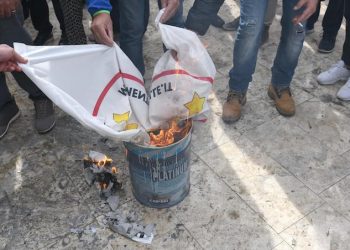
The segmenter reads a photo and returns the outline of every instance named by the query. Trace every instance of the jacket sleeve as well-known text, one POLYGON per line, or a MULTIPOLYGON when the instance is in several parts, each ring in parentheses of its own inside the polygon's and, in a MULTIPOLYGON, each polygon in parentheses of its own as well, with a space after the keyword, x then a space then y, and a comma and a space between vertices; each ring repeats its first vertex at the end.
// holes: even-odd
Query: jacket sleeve
POLYGON ((102 10, 107 11, 111 11, 112 7, 109 1, 110 0, 87 0, 88 8, 89 13, 93 16, 95 13, 102 10))

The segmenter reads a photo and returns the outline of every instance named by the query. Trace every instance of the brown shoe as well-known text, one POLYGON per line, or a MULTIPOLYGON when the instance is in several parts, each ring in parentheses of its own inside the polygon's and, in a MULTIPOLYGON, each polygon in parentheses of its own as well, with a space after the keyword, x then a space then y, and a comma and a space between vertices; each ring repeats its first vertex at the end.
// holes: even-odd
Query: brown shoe
POLYGON ((241 93, 230 90, 227 97, 227 101, 224 103, 223 108, 222 118, 225 123, 231 123, 235 122, 239 120, 241 116, 241 106, 245 104, 246 102, 246 94, 241 93))
POLYGON ((282 89, 278 91, 274 88, 272 84, 271 83, 268 89, 268 96, 275 101, 276 108, 279 113, 284 116, 293 116, 295 113, 295 104, 289 87, 287 88, 282 89))

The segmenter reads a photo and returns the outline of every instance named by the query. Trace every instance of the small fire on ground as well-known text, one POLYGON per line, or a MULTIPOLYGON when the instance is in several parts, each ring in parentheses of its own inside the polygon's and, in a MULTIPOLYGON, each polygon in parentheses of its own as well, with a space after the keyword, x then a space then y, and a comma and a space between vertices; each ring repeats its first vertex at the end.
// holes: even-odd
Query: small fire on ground
POLYGON ((116 190, 120 189, 122 185, 117 179, 118 168, 111 163, 113 163, 112 159, 101 153, 94 151, 90 151, 89 156, 83 160, 84 164, 84 172, 85 178, 89 185, 96 183, 100 191, 101 196, 107 198, 113 194, 116 190))
POLYGON ((164 147, 170 145, 179 141, 185 137, 190 131, 192 124, 192 120, 190 119, 185 120, 173 119, 168 123, 170 128, 166 129, 161 129, 153 130, 149 132, 150 138, 150 145, 158 147, 164 147))

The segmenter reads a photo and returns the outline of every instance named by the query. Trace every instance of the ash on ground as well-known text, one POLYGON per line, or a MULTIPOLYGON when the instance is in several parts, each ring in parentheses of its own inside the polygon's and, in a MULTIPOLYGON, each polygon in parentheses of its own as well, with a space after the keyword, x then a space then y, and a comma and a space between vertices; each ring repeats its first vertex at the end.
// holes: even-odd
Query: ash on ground
POLYGON ((137 242, 148 244, 152 242, 154 236, 155 224, 148 224, 144 226, 138 217, 135 212, 133 212, 126 214, 121 211, 116 211, 106 214, 106 223, 112 231, 116 232, 124 236, 137 242))
MULTIPOLYGON (((116 166, 113 166, 113 161, 104 154, 94 151, 90 151, 88 157, 83 160, 84 173, 85 179, 90 186, 95 185, 99 191, 100 195, 104 202, 107 201, 111 211, 105 215, 104 224, 109 227, 112 231, 116 232, 134 241, 142 243, 149 244, 152 242, 154 235, 155 224, 150 224, 143 226, 141 221, 138 217, 135 212, 130 212, 126 213, 118 208, 119 206, 119 198, 117 191, 121 189, 123 185, 117 180, 118 170, 116 166)), ((83 231, 80 232, 79 229, 72 229, 71 233, 82 233, 83 231)))

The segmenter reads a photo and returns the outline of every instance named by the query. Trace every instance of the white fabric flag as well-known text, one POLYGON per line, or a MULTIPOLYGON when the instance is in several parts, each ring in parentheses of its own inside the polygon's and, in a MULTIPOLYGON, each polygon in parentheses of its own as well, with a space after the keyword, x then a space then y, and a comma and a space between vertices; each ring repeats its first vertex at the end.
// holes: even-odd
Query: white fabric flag
MULTIPOLYGON (((149 142, 148 130, 158 128, 173 118, 195 118, 202 117, 208 110, 207 98, 210 93, 215 74, 215 67, 209 55, 197 36, 193 32, 183 29, 162 24, 159 24, 159 29, 162 36, 162 41, 169 50, 162 55, 155 67, 150 92, 146 92, 142 75, 116 44, 112 47, 100 45, 52 46, 29 46, 18 43, 14 43, 14 48, 19 54, 28 59, 28 63, 19 65, 31 80, 59 107, 85 126, 104 136, 119 140, 145 143, 149 142)), ((159 12, 158 19, 163 12, 159 12)))
POLYGON ((23 44, 15 43, 14 45, 16 52, 29 59, 28 63, 21 65, 22 69, 45 94, 58 106, 85 126, 94 130, 102 135, 119 140, 131 140, 142 136, 148 138, 145 134, 145 129, 149 129, 147 95, 145 90, 142 76, 126 55, 121 50, 117 45, 110 47, 99 45, 55 46, 27 46, 23 44))
POLYGON ((158 21, 163 11, 161 10, 156 19, 156 24, 160 31, 162 38, 164 44, 168 50, 163 54, 156 64, 153 75, 150 93, 150 104, 149 113, 151 125, 155 127, 161 126, 164 121, 167 121, 174 117, 184 118, 183 119, 195 117, 196 119, 200 115, 201 119, 209 110, 207 99, 212 87, 216 71, 215 67, 208 53, 195 33, 191 31, 184 29, 159 23, 158 21), (159 106, 166 107, 160 110, 159 106))

